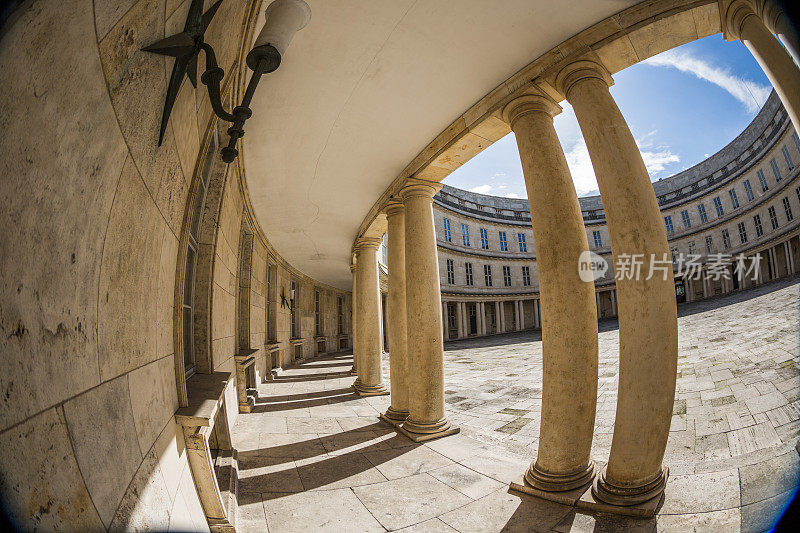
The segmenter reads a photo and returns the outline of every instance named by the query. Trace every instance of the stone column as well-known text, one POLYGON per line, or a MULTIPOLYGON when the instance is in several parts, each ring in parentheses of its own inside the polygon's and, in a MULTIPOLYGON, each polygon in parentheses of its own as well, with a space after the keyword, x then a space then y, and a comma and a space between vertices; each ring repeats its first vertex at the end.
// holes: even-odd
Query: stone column
POLYGON ((464 337, 468 337, 471 332, 471 327, 469 319, 468 306, 468 302, 463 302, 462 307, 463 318, 464 328, 464 337))
POLYGON ((611 298, 612 314, 612 316, 616 317, 618 313, 617 309, 616 294, 616 289, 612 289, 610 294, 611 298))
POLYGON ((505 302, 506 301, 500 301, 500 316, 501 332, 505 333, 507 330, 506 325, 505 302))
MULTIPOLYGON (((633 505, 662 496, 669 470, 662 465, 670 428, 677 378, 677 308, 674 290, 674 279, 670 268, 666 275, 656 275, 647 280, 645 275, 617 281, 619 311, 620 365, 618 402, 609 463, 595 479, 593 495, 606 503, 618 505, 633 505)), ((603 67, 591 61, 576 61, 558 73, 556 84, 572 105, 586 142, 601 194, 615 260, 621 254, 641 254, 648 266, 651 259, 668 260, 670 256, 665 227, 655 194, 641 155, 625 120, 609 92, 611 77, 603 67)))
POLYGON ((519 322, 520 328, 519 328, 521 331, 525 329, 525 321, 524 304, 524 300, 519 300, 519 322))
POLYGON ((482 322, 482 335, 486 336, 488 331, 486 320, 486 313, 485 302, 480 302, 480 314, 482 322))
POLYGON ((457 334, 459 339, 464 338, 464 333, 463 310, 463 302, 456 302, 455 307, 456 318, 457 326, 457 334))
POLYGON ((726 6, 720 3, 723 35, 726 40, 739 39, 745 44, 757 61, 775 89, 788 113, 796 130, 800 131, 800 74, 800 70, 792 58, 753 10, 749 2, 745 0, 735 0, 726 6))
POLYGON ((357 361, 358 357, 357 334, 356 319, 357 321, 357 286, 356 265, 351 263, 350 269, 352 274, 352 287, 351 300, 352 304, 351 317, 351 322, 353 354, 353 365, 350 371, 350 375, 357 375, 358 364, 357 361))
POLYGON ((580 207, 570 172, 562 149, 553 126, 553 117, 561 108, 550 99, 539 95, 526 95, 508 104, 503 113, 516 136, 529 200, 536 249, 542 325, 543 375, 542 409, 538 455, 526 473, 524 482, 538 489, 548 491, 563 491, 577 488, 590 482, 595 470, 590 454, 595 415, 598 372, 598 334, 593 283, 582 282, 578 275, 579 256, 589 247, 580 207))
POLYGON ((417 442, 455 433, 458 429, 453 428, 445 415, 444 390, 444 369, 440 298, 440 285, 432 205, 433 195, 442 188, 440 183, 410 178, 400 192, 405 208, 406 288, 408 316, 407 328, 409 368, 414 370, 410 375, 409 416, 401 427, 402 432, 417 442))
POLYGON ((481 302, 475 302, 476 314, 477 329, 477 333, 479 336, 483 335, 483 317, 481 311, 481 302))
POLYGON ((789 241, 784 241, 784 249, 786 257, 787 271, 788 275, 792 275, 794 273, 794 269, 793 258, 791 254, 790 244, 789 241))
MULTIPOLYGON (((390 405, 382 417, 391 423, 400 423, 407 419, 409 395, 408 388, 407 333, 405 252, 405 217, 403 204, 398 201, 390 201, 387 206, 386 211, 388 227, 387 246, 388 291, 386 303, 387 307, 387 335, 390 363, 390 386, 391 398, 390 405)), ((441 301, 437 297, 437 304, 441 301)))
POLYGON ((755 0, 756 11, 766 26, 783 44, 797 65, 800 65, 800 36, 797 29, 793 28, 788 16, 776 0, 755 0))
POLYGON ((357 309, 358 353, 358 378, 354 385, 357 393, 362 396, 383 395, 389 393, 382 381, 381 366, 382 344, 381 311, 377 253, 381 242, 381 238, 361 238, 356 245, 356 271, 358 298, 357 309))
POLYGON ((533 300, 533 306, 534 324, 534 328, 540 328, 541 326, 539 311, 538 310, 539 300, 533 300))
POLYGON ((448 302, 442 302, 442 314, 443 332, 443 336, 444 340, 449 340, 449 335, 448 312, 447 314, 448 302))

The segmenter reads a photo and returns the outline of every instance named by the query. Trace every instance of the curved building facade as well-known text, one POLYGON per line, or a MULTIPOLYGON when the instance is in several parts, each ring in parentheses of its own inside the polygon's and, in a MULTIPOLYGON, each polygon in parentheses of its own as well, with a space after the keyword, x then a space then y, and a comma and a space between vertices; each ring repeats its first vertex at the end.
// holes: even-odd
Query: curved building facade
MULTIPOLYGON (((718 152, 697 165, 653 184, 668 236, 678 302, 692 301, 734 291, 793 274, 800 264, 800 139, 774 91, 760 112, 740 135, 718 152), (737 258, 744 256, 744 269, 738 268, 737 258)), ((446 186, 433 198, 446 340, 540 327, 539 290, 535 246, 528 201, 480 194, 446 186)), ((587 196, 579 199, 590 250, 604 258, 610 268, 595 281, 598 318, 616 317, 615 260, 600 196, 587 196)))

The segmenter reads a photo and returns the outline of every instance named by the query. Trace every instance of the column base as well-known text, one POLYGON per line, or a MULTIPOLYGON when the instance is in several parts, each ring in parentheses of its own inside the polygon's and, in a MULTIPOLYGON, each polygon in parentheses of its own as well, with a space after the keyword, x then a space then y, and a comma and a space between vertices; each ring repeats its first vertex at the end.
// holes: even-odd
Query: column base
POLYGON ((409 410, 398 410, 394 409, 390 406, 385 413, 379 415, 379 418, 393 425, 393 426, 397 426, 405 422, 409 414, 409 410))
POLYGON ((604 467, 596 477, 592 487, 592 494, 594 498, 602 502, 617 506, 632 506, 641 504, 650 500, 662 497, 665 488, 669 473, 668 467, 663 467, 656 477, 652 480, 638 486, 630 487, 615 485, 606 478, 607 467, 604 467))
POLYGON ((590 460, 587 466, 575 472, 567 474, 555 474, 547 472, 537 467, 536 461, 532 462, 525 475, 525 483, 530 486, 541 491, 554 492, 559 492, 570 491, 581 487, 588 486, 593 480, 595 473, 595 462, 590 460))
POLYGON ((350 375, 358 375, 357 370, 354 365, 349 372, 350 375))
POLYGON ((377 385, 366 385, 357 379, 353 386, 356 392, 360 396, 370 396, 387 395, 390 393, 388 389, 382 383, 377 385))
POLYGON ((438 421, 431 423, 420 423, 413 421, 409 416, 402 425, 396 426, 399 431, 415 442, 423 442, 455 434, 460 433, 460 428, 453 428, 446 417, 438 421))

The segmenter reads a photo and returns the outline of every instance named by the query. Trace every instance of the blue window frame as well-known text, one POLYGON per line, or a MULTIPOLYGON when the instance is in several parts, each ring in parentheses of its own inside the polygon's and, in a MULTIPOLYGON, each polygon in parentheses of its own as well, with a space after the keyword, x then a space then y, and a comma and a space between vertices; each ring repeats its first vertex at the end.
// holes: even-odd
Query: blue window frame
POLYGON ((464 246, 470 246, 470 240, 469 229, 468 225, 464 224, 462 224, 462 241, 464 246))
POLYGON ((593 230, 592 234, 595 248, 602 248, 603 245, 601 232, 598 230, 593 230))
POLYGON ((776 182, 781 180, 782 178, 780 171, 776 162, 774 158, 773 157, 770 161, 770 166, 773 172, 776 182))
POLYGON ((507 251, 508 249, 506 232, 504 231, 500 231, 499 234, 500 246, 500 250, 503 251, 507 251))
POLYGON ((687 210, 683 210, 681 213, 682 220, 683 226, 687 229, 691 227, 691 222, 689 214, 687 210))
POLYGON ((794 168, 794 164, 791 157, 787 147, 784 145, 782 148, 782 152, 785 160, 787 164, 788 169, 791 170, 794 168))
POLYGON ((488 235, 488 231, 484 228, 480 228, 480 232, 481 246, 482 249, 489 249, 488 235))
POLYGON ((526 241, 525 234, 521 233, 518 233, 518 239, 519 251, 522 252, 527 252, 527 246, 526 241))
POLYGON ((667 216, 663 218, 665 219, 664 220, 667 234, 670 234, 674 233, 674 229, 672 221, 671 216, 667 216))
POLYGON ((746 229, 744 222, 738 222, 737 227, 739 234, 741 244, 745 244, 748 241, 746 229))
POLYGON ((744 181, 744 186, 746 194, 747 199, 748 201, 752 201, 755 197, 749 179, 744 181))
POLYGON ((766 192, 769 188, 763 170, 761 170, 761 169, 757 171, 757 175, 762 189, 762 192, 766 192))
POLYGON ((735 209, 739 208, 739 203, 737 194, 735 190, 736 189, 730 189, 729 192, 730 197, 733 209, 735 209))
POLYGON ((451 230, 450 221, 447 217, 443 219, 444 229, 444 240, 447 242, 451 242, 451 230))
POLYGON ((724 212, 723 207, 721 201, 719 197, 715 197, 713 200, 717 215, 718 216, 720 217, 724 215, 724 212))
POLYGON ((698 204, 698 211, 701 223, 705 223, 709 220, 708 219, 705 207, 703 203, 698 204))

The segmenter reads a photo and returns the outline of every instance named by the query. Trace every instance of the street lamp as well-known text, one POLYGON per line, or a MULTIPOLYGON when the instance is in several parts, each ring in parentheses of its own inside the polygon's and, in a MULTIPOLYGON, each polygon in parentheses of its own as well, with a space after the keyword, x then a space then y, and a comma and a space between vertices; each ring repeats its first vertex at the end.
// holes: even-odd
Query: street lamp
POLYGON ((204 34, 223 0, 219 0, 202 14, 203 0, 192 0, 186 22, 182 32, 161 40, 142 49, 149 52, 176 57, 167 91, 158 144, 161 145, 168 120, 184 75, 188 77, 196 88, 197 59, 201 49, 206 55, 206 69, 200 79, 207 87, 212 110, 221 119, 234 124, 227 130, 230 137, 229 144, 220 151, 224 163, 232 163, 239 154, 235 147, 237 140, 244 135, 243 125, 253 114, 249 106, 257 86, 263 74, 275 71, 279 66, 283 55, 295 33, 307 25, 311 15, 310 7, 302 0, 274 0, 265 10, 265 23, 246 59, 246 64, 253 72, 240 105, 236 106, 230 113, 225 110, 221 101, 221 82, 224 77, 224 70, 218 66, 212 46, 204 41, 204 34))

